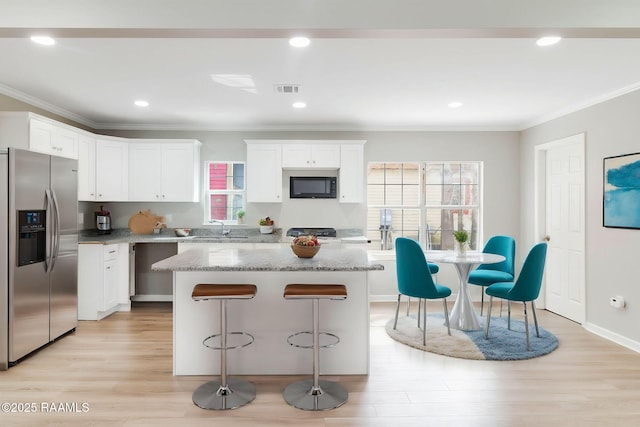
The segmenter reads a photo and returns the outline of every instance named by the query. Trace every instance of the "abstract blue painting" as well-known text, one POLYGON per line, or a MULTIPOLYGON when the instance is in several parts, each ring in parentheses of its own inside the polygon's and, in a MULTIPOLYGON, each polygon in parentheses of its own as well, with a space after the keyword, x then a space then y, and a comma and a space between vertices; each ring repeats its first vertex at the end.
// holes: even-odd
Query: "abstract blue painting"
POLYGON ((606 158, 604 160, 604 186, 603 209, 603 227, 626 228, 640 229, 640 153, 630 154, 606 158))

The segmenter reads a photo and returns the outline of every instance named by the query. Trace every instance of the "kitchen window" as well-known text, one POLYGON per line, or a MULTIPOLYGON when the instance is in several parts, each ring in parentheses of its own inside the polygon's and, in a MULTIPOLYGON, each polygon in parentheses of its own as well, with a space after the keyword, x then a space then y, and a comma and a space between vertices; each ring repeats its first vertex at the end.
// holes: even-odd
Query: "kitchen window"
POLYGON ((228 162, 213 161, 205 163, 205 211, 204 218, 205 224, 209 223, 213 220, 219 220, 228 223, 236 223, 238 211, 245 211, 245 164, 242 162, 228 162))
POLYGON ((454 250, 453 231, 464 229, 470 233, 470 247, 475 250, 480 235, 482 162, 406 162, 386 163, 372 162, 368 164, 367 179, 367 198, 368 202, 367 235, 376 248, 391 249, 393 240, 401 236, 418 240, 426 250, 454 250), (386 242, 382 240, 386 234, 386 242))

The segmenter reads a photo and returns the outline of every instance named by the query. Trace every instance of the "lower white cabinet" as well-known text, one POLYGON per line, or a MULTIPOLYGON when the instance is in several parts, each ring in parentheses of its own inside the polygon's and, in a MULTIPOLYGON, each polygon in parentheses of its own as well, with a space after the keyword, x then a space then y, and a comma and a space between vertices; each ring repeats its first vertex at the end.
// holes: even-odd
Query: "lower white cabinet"
POLYGON ((98 244, 80 244, 78 252, 78 320, 99 320, 117 311, 126 311, 130 310, 129 289, 129 243, 124 243, 106 245, 98 244))

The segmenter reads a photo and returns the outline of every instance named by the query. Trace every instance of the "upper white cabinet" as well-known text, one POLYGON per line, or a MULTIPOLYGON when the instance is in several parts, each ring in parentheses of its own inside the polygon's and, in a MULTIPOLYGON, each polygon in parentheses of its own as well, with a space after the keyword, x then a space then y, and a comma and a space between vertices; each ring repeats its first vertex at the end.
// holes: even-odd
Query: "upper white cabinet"
POLYGON ((92 137, 84 135, 80 135, 78 143, 78 200, 83 201, 96 201, 96 139, 92 137))
POLYGON ((340 167, 340 144, 306 144, 288 143, 282 145, 282 167, 286 169, 289 168, 308 168, 337 169, 340 167))
POLYGON ((78 159, 78 139, 83 132, 72 127, 32 113, 24 112, 6 112, 0 114, 0 146, 18 148, 73 159, 78 159))
POLYGON ((128 201, 128 143, 123 140, 115 139, 97 139, 96 144, 95 171, 96 169, 96 201, 128 201))
POLYGON ((364 140, 333 140, 329 141, 315 140, 311 141, 273 140, 244 140, 247 144, 247 202, 282 202, 282 169, 339 169, 339 201, 345 203, 362 203, 364 199, 364 140))
POLYGON ((256 142, 247 141, 247 163, 246 180, 247 202, 282 202, 282 151, 281 144, 267 144, 256 142))
POLYGON ((362 203, 364 200, 364 156, 363 143, 359 144, 342 144, 340 147, 340 156, 341 162, 340 166, 338 190, 339 190, 339 201, 343 203, 362 203))
POLYGON ((200 142, 195 140, 166 142, 161 140, 140 142, 140 140, 132 140, 129 147, 129 201, 136 201, 199 202, 199 182, 200 142))

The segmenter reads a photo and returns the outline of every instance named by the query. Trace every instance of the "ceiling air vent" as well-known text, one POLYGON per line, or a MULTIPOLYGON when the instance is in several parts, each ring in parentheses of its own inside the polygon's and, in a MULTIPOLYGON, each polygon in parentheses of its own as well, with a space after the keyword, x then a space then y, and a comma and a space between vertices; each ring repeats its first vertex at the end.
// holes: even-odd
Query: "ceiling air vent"
POLYGON ((274 89, 276 93, 285 94, 295 94, 299 93, 300 87, 302 85, 296 84, 274 84, 274 89))

